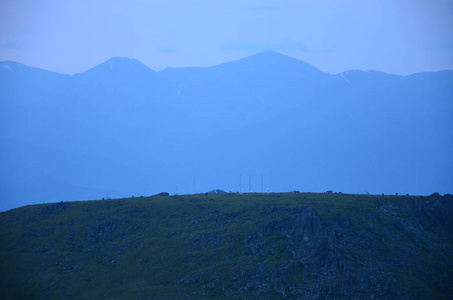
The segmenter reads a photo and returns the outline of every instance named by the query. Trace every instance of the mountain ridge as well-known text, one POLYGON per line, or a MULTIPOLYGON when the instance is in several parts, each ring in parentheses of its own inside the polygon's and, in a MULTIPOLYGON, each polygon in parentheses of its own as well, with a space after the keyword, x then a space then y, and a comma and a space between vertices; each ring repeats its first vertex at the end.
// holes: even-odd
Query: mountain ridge
MULTIPOLYGON (((377 72, 354 71, 333 75, 277 53, 265 53, 250 58, 206 68, 175 68, 156 72, 135 60, 127 58, 113 58, 86 72, 71 76, 56 75, 35 80, 26 80, 28 73, 0 83, 2 117, 0 138, 66 153, 75 163, 50 158, 49 164, 58 166, 61 181, 80 186, 71 174, 74 165, 80 164, 80 181, 90 182, 90 189, 101 187, 114 191, 126 174, 102 172, 106 166, 93 160, 89 162, 69 153, 76 153, 90 157, 102 157, 117 165, 124 165, 131 169, 131 180, 121 188, 121 195, 143 194, 144 190, 158 192, 188 193, 197 190, 211 190, 216 187, 236 191, 244 188, 250 175, 252 190, 286 191, 291 190, 319 191, 332 190, 351 192, 430 194, 434 192, 448 193, 453 190, 451 150, 453 142, 449 129, 453 127, 453 72, 424 73, 412 76, 400 76, 377 72)), ((24 161, 32 161, 31 165, 41 166, 44 153, 19 152, 18 144, 10 143, 6 153, 23 153, 10 162, 9 157, 0 157, 0 178, 7 178, 18 187, 27 182, 27 177, 11 177, 5 170, 24 161)), ((45 174, 38 167, 22 170, 31 180, 45 174)), ((8 186, 0 186, 0 195, 4 198, 17 198, 8 186)), ((45 197, 48 192, 36 190, 23 202, 45 197)), ((80 199, 77 194, 70 194, 63 200, 80 199)), ((103 193, 92 193, 93 200, 104 197, 103 193)))
POLYGON ((33 67, 19 62, 11 61, 1 61, 0 64, 0 71, 2 71, 6 70, 11 71, 16 70, 16 67, 18 67, 20 71, 20 69, 29 69, 29 70, 33 69, 33 70, 49 72, 61 75, 70 76, 72 76, 67 74, 66 74, 44 69, 43 68, 33 67))
POLYGON ((110 69, 119 69, 121 73, 123 70, 129 71, 129 70, 142 72, 147 71, 151 71, 156 72, 136 59, 132 59, 127 57, 113 57, 102 63, 83 72, 76 74, 82 74, 88 72, 104 72, 110 69))
POLYGON ((112 57, 103 62, 84 71, 76 73, 72 75, 61 73, 46 69, 28 66, 28 65, 13 61, 0 61, 0 64, 5 64, 12 63, 21 65, 36 69, 43 70, 63 75, 72 76, 86 72, 92 69, 108 63, 117 62, 122 60, 123 62, 127 60, 132 62, 136 62, 157 73, 163 72, 167 69, 207 69, 228 64, 241 62, 246 61, 249 59, 275 57, 284 58, 290 61, 296 61, 321 72, 332 75, 338 75, 347 72, 355 71, 370 72, 378 72, 390 75, 405 77, 410 76, 421 73, 432 73, 448 71, 453 72, 453 70, 445 69, 446 70, 426 71, 422 71, 416 72, 406 75, 399 75, 382 71, 376 70, 371 70, 351 69, 339 72, 340 73, 328 73, 320 70, 311 64, 299 59, 291 57, 292 56, 285 55, 273 50, 264 50, 256 53, 245 57, 228 62, 221 63, 206 67, 189 66, 185 67, 170 67, 164 68, 159 71, 155 71, 137 59, 133 58, 125 57, 112 57))

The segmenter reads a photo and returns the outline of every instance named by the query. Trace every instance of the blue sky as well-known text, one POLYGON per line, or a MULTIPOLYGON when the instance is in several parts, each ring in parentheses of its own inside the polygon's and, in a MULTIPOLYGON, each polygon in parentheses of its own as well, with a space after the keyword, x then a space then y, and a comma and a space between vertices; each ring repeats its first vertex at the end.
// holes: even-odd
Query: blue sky
POLYGON ((0 61, 11 60, 37 67, 70 74, 82 72, 115 56, 135 58, 157 71, 166 67, 209 66, 241 58, 262 50, 274 50, 305 61, 326 72, 337 73, 351 69, 378 70, 395 74, 405 75, 417 72, 453 69, 453 0, 299 0, 295 1, 275 0, 216 0, 168 0, 162 1, 126 0, 64 0, 0 0, 0 61))

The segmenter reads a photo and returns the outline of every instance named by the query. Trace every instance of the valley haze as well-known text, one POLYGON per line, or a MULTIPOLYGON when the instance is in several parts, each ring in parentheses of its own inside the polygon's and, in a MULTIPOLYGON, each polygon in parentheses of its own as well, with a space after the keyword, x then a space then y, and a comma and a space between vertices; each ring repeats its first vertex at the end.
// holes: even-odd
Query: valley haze
POLYGON ((148 195, 163 192, 183 194, 206 192, 215 189, 246 192, 276 192, 296 190, 315 192, 330 190, 352 193, 429 195, 436 191, 441 194, 453 192, 453 71, 426 72, 400 76, 374 71, 353 70, 336 74, 325 73, 302 61, 271 51, 264 51, 242 59, 210 67, 169 68, 156 72, 134 59, 117 57, 84 72, 71 76, 34 68, 15 62, 0 62, 0 210, 6 210, 28 204, 148 195))

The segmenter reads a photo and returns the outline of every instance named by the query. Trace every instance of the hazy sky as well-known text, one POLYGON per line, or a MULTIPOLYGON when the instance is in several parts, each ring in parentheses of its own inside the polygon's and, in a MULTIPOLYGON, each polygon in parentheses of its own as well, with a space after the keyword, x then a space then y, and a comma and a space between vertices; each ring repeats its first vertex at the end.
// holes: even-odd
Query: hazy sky
POLYGON ((0 0, 0 61, 11 60, 37 67, 70 74, 84 71, 114 56, 124 56, 137 59, 157 71, 166 67, 209 66, 244 57, 262 50, 274 50, 305 61, 326 72, 335 73, 351 69, 371 69, 404 75, 422 71, 433 71, 453 68, 453 0, 241 0, 78 0, 0 0))

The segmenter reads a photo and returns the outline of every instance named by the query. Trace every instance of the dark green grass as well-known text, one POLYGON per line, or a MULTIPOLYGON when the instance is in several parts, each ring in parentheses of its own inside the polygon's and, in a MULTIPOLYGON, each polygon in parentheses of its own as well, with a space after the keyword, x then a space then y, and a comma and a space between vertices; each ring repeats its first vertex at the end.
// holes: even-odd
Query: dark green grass
MULTIPOLYGON (((451 254, 451 244, 447 245, 442 255, 435 254, 425 245, 416 244, 420 237, 412 237, 409 229, 399 236, 389 228, 396 217, 404 222, 410 217, 403 205, 408 198, 412 201, 433 202, 432 197, 381 196, 371 195, 294 193, 246 194, 204 194, 158 197, 143 197, 98 201, 63 202, 28 206, 0 213, 0 264, 1 272, 0 287, 5 299, 27 298, 48 299, 143 299, 254 298, 257 292, 253 289, 239 290, 247 285, 246 278, 255 276, 258 266, 265 265, 271 274, 279 274, 279 268, 291 268, 290 279, 307 287, 318 279, 315 272, 295 262, 285 237, 276 233, 266 238, 276 245, 268 251, 252 256, 247 240, 269 222, 294 216, 298 212, 294 208, 313 206, 326 224, 334 222, 338 215, 346 216, 357 230, 348 237, 338 236, 339 247, 352 261, 373 273, 369 261, 376 264, 400 249, 410 249, 415 259, 431 262, 429 274, 437 267, 442 274, 446 273, 451 260, 445 261, 445 257, 451 254), (340 246, 360 238, 359 234, 366 235, 371 247, 377 248, 371 257, 365 246, 340 246), (392 216, 381 208, 387 203, 393 203, 392 216)), ((417 288, 424 294, 433 293, 443 297, 444 293, 432 285, 420 288, 420 277, 413 273, 418 267, 407 265, 399 269, 391 269, 388 264, 382 267, 407 285, 406 289, 417 288)), ((341 285, 341 273, 332 279, 332 286, 341 285)), ((261 298, 278 298, 282 295, 270 291, 261 298)))

